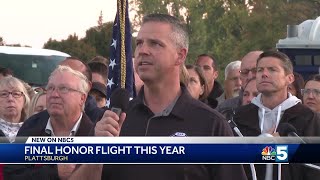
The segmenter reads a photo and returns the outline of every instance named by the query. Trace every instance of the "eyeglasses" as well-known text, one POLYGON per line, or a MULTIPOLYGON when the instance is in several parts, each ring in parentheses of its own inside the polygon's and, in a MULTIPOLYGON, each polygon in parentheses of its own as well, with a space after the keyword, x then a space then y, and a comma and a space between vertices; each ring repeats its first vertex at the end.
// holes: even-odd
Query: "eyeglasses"
POLYGON ((84 93, 80 91, 75 89, 63 86, 53 87, 55 86, 48 86, 46 87, 46 91, 49 95, 51 93, 55 90, 58 90, 56 91, 60 94, 66 94, 72 91, 75 92, 84 93))
POLYGON ((0 96, 1 98, 5 98, 9 97, 10 93, 14 98, 20 98, 23 94, 23 92, 19 91, 7 92, 9 91, 2 91, 0 92, 0 96))
POLYGON ((302 96, 303 95, 309 95, 311 93, 315 96, 319 97, 320 95, 320 89, 301 89, 302 96))
POLYGON ((241 75, 246 76, 248 75, 250 71, 254 74, 256 74, 257 70, 257 68, 251 68, 253 69, 248 69, 240 70, 241 75))

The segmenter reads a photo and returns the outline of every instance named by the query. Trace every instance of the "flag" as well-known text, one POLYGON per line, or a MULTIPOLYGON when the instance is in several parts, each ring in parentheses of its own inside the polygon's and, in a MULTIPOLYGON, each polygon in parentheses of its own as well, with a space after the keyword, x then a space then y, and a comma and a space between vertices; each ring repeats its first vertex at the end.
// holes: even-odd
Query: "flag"
POLYGON ((131 30, 129 17, 128 10, 128 0, 117 0, 117 12, 114 23, 113 27, 113 31, 112 40, 110 47, 110 60, 108 77, 107 88, 107 105, 109 108, 110 102, 110 97, 113 91, 118 88, 124 88, 130 93, 131 97, 135 97, 134 75, 132 59, 131 30))

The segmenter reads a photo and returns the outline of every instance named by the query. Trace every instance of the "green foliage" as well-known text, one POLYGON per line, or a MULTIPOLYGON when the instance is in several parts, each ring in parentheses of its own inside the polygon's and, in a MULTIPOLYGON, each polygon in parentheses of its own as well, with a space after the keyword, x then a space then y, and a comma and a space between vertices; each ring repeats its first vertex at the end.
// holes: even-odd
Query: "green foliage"
POLYGON ((79 58, 85 62, 91 59, 96 56, 96 52, 95 48, 90 45, 86 44, 83 40, 79 40, 77 35, 75 34, 73 35, 69 35, 69 37, 65 40, 59 41, 53 40, 50 38, 47 43, 44 44, 44 48, 57 50, 60 51, 70 54, 72 56, 79 58))
POLYGON ((100 26, 94 27, 92 27, 86 31, 86 35, 84 39, 83 39, 85 43, 92 46, 93 47, 95 47, 97 55, 99 55, 108 58, 110 57, 110 52, 109 50, 112 37, 112 34, 113 22, 106 22, 108 23, 104 23, 100 26))
POLYGON ((187 63, 194 63, 197 55, 205 53, 212 54, 217 58, 220 66, 220 74, 219 79, 223 80, 224 69, 229 62, 240 59, 248 52, 254 50, 265 50, 274 48, 278 40, 286 37, 286 24, 299 24, 305 20, 309 19, 313 19, 320 15, 320 0, 312 0, 308 1, 302 0, 293 0, 289 3, 285 0, 156 0, 152 1, 148 0, 132 0, 131 2, 134 6, 137 12, 133 24, 136 30, 144 14, 155 13, 168 13, 177 17, 185 22, 189 32, 190 38, 190 45, 187 63))
MULTIPOLYGON (((113 22, 101 23, 102 19, 100 14, 98 25, 90 28, 86 31, 86 36, 80 40, 77 35, 71 35, 65 40, 59 41, 51 39, 51 38, 45 43, 44 48, 52 49, 64 52, 79 58, 84 61, 88 61, 96 56, 102 56, 109 59, 110 55, 110 46, 112 38, 113 22)), ((135 47, 134 42, 135 38, 132 38, 132 42, 133 48, 135 47)))

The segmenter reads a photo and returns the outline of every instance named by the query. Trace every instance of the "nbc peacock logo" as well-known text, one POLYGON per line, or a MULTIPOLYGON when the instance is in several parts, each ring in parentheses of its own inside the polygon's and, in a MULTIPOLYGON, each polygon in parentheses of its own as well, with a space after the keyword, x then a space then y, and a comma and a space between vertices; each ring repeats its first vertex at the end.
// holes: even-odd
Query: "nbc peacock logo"
POLYGON ((267 161, 273 160, 273 162, 276 158, 277 153, 276 152, 275 148, 274 148, 271 146, 265 146, 267 147, 263 148, 261 155, 262 155, 262 160, 269 160, 267 161))

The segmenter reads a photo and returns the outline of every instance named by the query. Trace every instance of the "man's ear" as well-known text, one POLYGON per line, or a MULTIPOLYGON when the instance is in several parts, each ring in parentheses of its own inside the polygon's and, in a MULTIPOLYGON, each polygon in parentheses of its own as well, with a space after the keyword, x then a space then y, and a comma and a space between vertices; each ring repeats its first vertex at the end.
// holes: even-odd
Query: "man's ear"
POLYGON ((219 74, 219 71, 214 71, 213 76, 214 80, 218 78, 219 74))
POLYGON ((82 106, 83 105, 84 105, 86 101, 87 97, 87 95, 86 94, 82 94, 81 97, 80 101, 82 106))
POLYGON ((287 77, 288 81, 288 85, 294 82, 295 79, 293 74, 291 73, 292 74, 288 74, 287 77))
POLYGON ((204 94, 204 85, 201 86, 200 96, 204 94))
POLYGON ((175 65, 180 65, 184 63, 188 52, 189 51, 185 48, 181 48, 176 51, 178 51, 177 54, 178 57, 176 63, 175 61, 175 65))
POLYGON ((89 91, 91 90, 92 86, 92 82, 90 81, 88 81, 89 91))

